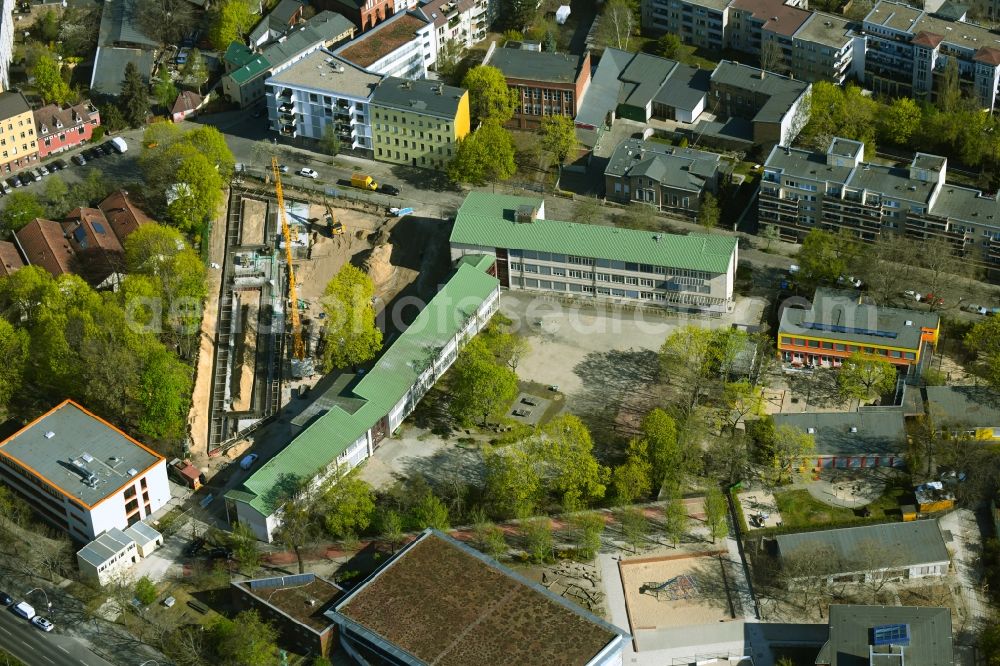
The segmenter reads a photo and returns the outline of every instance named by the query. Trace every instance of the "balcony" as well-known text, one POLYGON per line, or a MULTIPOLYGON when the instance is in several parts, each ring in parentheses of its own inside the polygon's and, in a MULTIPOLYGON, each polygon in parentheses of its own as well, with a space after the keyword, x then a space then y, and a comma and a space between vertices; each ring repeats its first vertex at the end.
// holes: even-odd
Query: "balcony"
POLYGON ((284 88, 278 95, 278 99, 284 99, 291 100, 293 96, 293 91, 289 88, 284 88))
POLYGON ((279 105, 277 109, 279 113, 294 113, 294 103, 283 103, 279 105))

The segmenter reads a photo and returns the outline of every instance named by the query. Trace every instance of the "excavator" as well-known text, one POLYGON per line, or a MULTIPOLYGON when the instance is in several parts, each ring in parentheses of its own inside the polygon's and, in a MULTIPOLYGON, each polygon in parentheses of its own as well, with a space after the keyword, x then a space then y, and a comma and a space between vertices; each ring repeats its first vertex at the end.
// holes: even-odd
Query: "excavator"
POLYGON ((331 237, 337 235, 343 235, 345 232, 345 227, 342 222, 337 221, 332 209, 324 195, 323 201, 326 211, 325 221, 331 237))
POLYGON ((285 208, 279 165, 276 157, 272 157, 272 170, 274 179, 276 198, 284 241, 288 274, 288 298, 292 339, 292 356, 291 361, 293 377, 305 377, 312 373, 312 364, 305 356, 305 347, 302 335, 302 328, 297 295, 297 288, 294 271, 291 233, 285 208))

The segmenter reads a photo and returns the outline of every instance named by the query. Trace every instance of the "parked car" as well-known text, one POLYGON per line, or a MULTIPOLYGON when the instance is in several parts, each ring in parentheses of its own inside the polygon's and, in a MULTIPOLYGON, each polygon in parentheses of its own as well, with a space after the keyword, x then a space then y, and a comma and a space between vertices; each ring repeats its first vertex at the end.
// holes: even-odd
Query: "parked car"
POLYGON ((174 597, 173 596, 169 596, 164 599, 162 603, 165 607, 170 608, 174 605, 176 601, 174 597))
POLYGON ((13 612, 25 619, 30 620, 34 618, 36 614, 34 608, 26 602, 22 601, 15 604, 12 608, 13 612))
POLYGON ((976 304, 967 304, 963 306, 966 311, 977 314, 986 316, 989 312, 989 309, 983 306, 976 304))
POLYGON ((287 173, 289 172, 289 168, 287 165, 281 164, 278 167, 279 172, 283 173, 287 173))
POLYGON ((36 616, 30 621, 37 627, 47 632, 51 632, 54 628, 54 624, 48 619, 44 617, 40 616, 36 616))
POLYGON ((207 556, 211 559, 231 559, 233 556, 233 550, 225 547, 215 547, 208 551, 207 556))
POLYGON ((87 162, 86 158, 82 154, 78 154, 71 157, 71 161, 78 166, 84 166, 87 162))
POLYGON ((56 166, 60 170, 67 169, 69 165, 64 159, 60 158, 55 160, 51 163, 56 166))
POLYGON ((111 148, 110 142, 106 142, 95 146, 95 149, 99 151, 102 155, 106 156, 110 155, 113 151, 112 146, 111 148))
POLYGON ((84 150, 82 154, 87 161, 91 161, 97 159, 102 155, 95 148, 91 147, 84 150))
POLYGON ((14 601, 13 597, 11 597, 8 593, 4 592, 0 592, 0 606, 7 607, 13 605, 14 601))
POLYGON ((378 191, 385 194, 393 196, 397 196, 400 194, 400 190, 396 186, 389 184, 383 183, 379 185, 378 191))
POLYGON ((47 175, 51 172, 50 171, 46 165, 39 165, 38 170, 43 176, 47 175))
POLYGON ((315 170, 308 168, 303 167, 298 171, 298 175, 312 179, 318 179, 318 174, 315 170))
POLYGON ((255 453, 251 453, 243 458, 240 463, 240 467, 245 470, 248 470, 256 461, 260 457, 255 453))
POLYGON ((15 175, 20 181, 23 186, 26 186, 33 182, 34 180, 30 172, 25 171, 15 175))
POLYGON ((199 536, 186 546, 184 550, 184 555, 188 557, 192 557, 198 554, 203 548, 205 546, 206 540, 199 536))
POLYGON ((17 176, 10 176, 5 181, 10 187, 15 188, 21 187, 22 184, 17 176))
POLYGON ((0 191, 1 189, 4 195, 8 194, 12 191, 12 187, 7 183, 2 181, 0 181, 0 191))
POLYGON ((35 168, 27 172, 30 176, 33 181, 37 182, 42 180, 43 175, 39 169, 35 168))

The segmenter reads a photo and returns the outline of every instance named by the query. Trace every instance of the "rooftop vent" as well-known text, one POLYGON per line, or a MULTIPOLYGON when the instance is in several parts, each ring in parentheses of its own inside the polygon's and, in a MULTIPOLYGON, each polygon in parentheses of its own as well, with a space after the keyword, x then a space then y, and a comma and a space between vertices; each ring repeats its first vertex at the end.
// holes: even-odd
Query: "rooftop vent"
POLYGON ((52 431, 47 431, 43 436, 47 439, 52 439, 55 435, 56 434, 52 431))
POLYGON ((913 321, 911 320, 906 320, 905 323, 906 326, 913 326, 913 321))
POLYGON ((133 477, 138 474, 138 470, 135 468, 129 468, 131 469, 127 470, 127 474, 131 477, 133 477))
POLYGON ((88 453, 83 453, 81 457, 82 459, 88 463, 93 462, 94 460, 93 456, 92 456, 88 453))
POLYGON ((816 430, 814 427, 808 427, 807 429, 807 433, 810 434, 815 434, 816 430))

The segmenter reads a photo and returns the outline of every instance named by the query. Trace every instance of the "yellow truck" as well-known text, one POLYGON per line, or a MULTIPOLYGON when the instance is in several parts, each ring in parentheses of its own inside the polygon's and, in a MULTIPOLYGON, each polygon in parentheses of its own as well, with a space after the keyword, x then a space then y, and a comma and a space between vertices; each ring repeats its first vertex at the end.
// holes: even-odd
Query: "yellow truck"
POLYGON ((359 174, 354 174, 351 178, 351 185, 354 187, 374 191, 378 189, 378 183, 370 176, 359 174))

